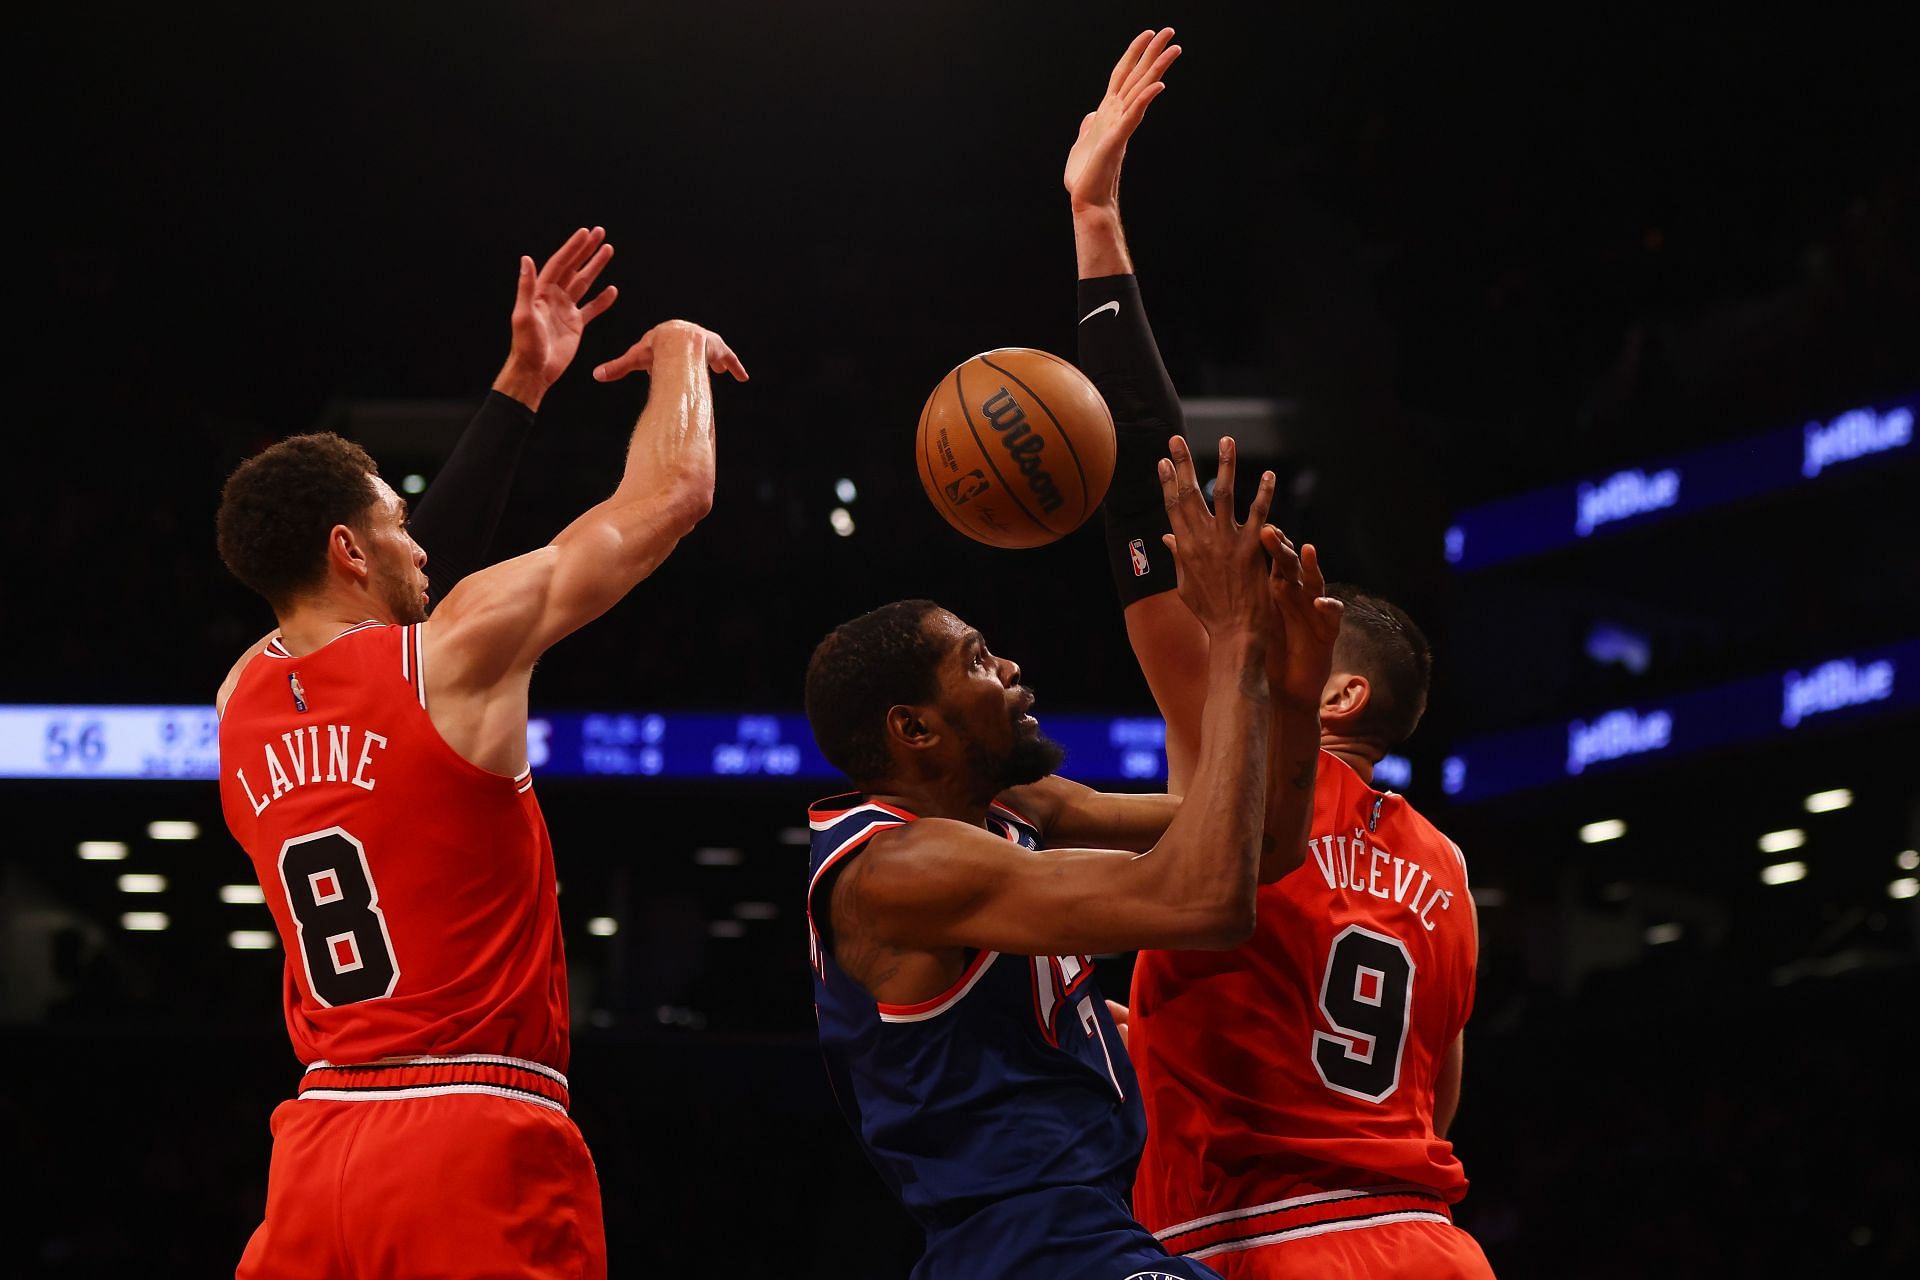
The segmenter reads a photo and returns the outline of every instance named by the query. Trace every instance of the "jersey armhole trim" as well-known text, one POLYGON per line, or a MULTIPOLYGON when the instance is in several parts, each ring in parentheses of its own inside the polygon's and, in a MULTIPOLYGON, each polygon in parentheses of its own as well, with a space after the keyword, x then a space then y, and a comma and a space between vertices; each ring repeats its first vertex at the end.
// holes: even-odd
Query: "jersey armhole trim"
POLYGON ((976 955, 959 977, 948 989, 924 1001, 903 1005, 875 1001, 880 1020, 889 1023, 908 1023, 929 1020, 945 1012, 960 1001, 978 982, 1001 953, 990 951, 982 951, 976 955))

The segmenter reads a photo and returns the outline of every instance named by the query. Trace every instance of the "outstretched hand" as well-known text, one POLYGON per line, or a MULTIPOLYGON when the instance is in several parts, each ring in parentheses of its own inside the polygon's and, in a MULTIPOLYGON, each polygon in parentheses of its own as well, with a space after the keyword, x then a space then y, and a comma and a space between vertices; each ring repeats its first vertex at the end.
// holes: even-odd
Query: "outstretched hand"
POLYGON ((746 382, 749 376, 743 365, 731 348, 717 333, 686 321, 672 320, 650 329, 622 355, 595 368, 593 375, 600 382, 613 382, 636 372, 652 370, 656 338, 665 330, 674 327, 692 330, 701 342, 704 361, 712 373, 728 373, 738 382, 746 382))
POLYGON ((1334 649, 1344 612, 1344 602, 1326 594, 1326 580, 1313 543, 1297 549, 1284 533, 1270 524, 1260 528, 1261 544, 1272 561, 1267 585, 1278 629, 1275 644, 1268 649, 1269 683, 1277 699, 1317 712, 1331 669, 1334 649))
POLYGON ((1263 472, 1244 524, 1235 517, 1236 446, 1232 437, 1222 437, 1219 446, 1219 463, 1211 510, 1195 474, 1191 452, 1184 438, 1175 435, 1169 442, 1170 457, 1159 461, 1159 477, 1172 532, 1163 538, 1174 554, 1179 595, 1211 636, 1236 627, 1250 628, 1264 639, 1271 626, 1272 605, 1267 594, 1268 561, 1262 549, 1261 532, 1274 494, 1275 478, 1271 471, 1263 472))
POLYGON ((1165 88, 1163 74, 1181 54, 1180 46, 1172 44, 1173 28, 1145 32, 1135 37, 1111 73, 1107 91, 1097 109, 1083 118, 1077 139, 1067 158, 1063 181, 1075 212, 1102 206, 1117 206, 1120 174, 1127 144, 1150 104, 1165 88))
POLYGON ((589 302, 582 301, 614 254, 603 228, 579 228, 537 271, 531 258, 521 257, 515 303, 511 320, 512 348, 495 388, 534 407, 566 370, 577 353, 585 327, 612 306, 618 295, 617 287, 609 285, 589 302))

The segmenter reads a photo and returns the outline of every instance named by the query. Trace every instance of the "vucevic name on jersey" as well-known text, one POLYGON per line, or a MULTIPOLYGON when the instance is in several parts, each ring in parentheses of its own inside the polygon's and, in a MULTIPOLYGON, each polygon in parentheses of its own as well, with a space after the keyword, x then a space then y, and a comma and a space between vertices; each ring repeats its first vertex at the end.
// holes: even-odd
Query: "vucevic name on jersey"
MULTIPOLYGON (((1144 1140, 1145 1125, 1137 1083, 1086 956, 1026 956, 976 951, 951 988, 915 1005, 880 1004, 833 962, 829 906, 832 880, 876 834, 915 820, 915 815, 855 793, 822 800, 808 810, 812 832, 808 905, 819 1034, 831 1081, 844 1115, 894 1193, 932 1234, 989 1201, 1048 1187, 1099 1184, 1130 1178, 1144 1140)), ((988 819, 991 829, 1029 850, 1038 849, 1039 831, 1007 807, 995 804, 988 819)))

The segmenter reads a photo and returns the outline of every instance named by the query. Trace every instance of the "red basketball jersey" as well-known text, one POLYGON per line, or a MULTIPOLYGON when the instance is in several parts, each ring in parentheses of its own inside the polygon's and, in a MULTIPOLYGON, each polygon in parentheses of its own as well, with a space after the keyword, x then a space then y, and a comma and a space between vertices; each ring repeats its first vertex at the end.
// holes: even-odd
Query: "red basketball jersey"
POLYGON ((1432 1127, 1435 1082, 1446 1051, 1465 1024, 1472 1004, 1477 942, 1464 860, 1455 845, 1397 794, 1374 790, 1338 757, 1321 752, 1309 853, 1302 867, 1259 891, 1256 933, 1243 946, 1227 952, 1142 951, 1135 970, 1129 1049, 1142 1087, 1149 1132, 1134 1191, 1137 1216, 1174 1251, 1205 1255, 1207 1246, 1315 1221, 1324 1223, 1386 1208, 1374 1193, 1409 1192, 1395 1212, 1443 1211, 1467 1189, 1461 1164, 1432 1127))
POLYGON ((501 1055, 565 1071, 568 1055, 568 1001, 551 844, 528 771, 509 779, 463 760, 441 737, 428 716, 420 663, 421 628, 367 624, 350 629, 313 653, 292 657, 276 639, 244 667, 220 721, 221 797, 228 826, 253 862, 286 952, 284 1011, 294 1049, 303 1062, 362 1063, 393 1056, 501 1055))

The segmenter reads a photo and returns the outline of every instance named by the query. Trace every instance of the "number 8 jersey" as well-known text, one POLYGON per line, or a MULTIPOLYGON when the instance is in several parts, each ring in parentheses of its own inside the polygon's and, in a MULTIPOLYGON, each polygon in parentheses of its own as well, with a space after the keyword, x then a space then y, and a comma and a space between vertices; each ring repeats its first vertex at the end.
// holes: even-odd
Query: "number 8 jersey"
POLYGON ((1135 1188, 1135 1213, 1170 1251, 1205 1258, 1303 1236, 1409 1219, 1450 1220, 1446 1207, 1466 1192, 1463 1167, 1432 1125, 1436 1078, 1472 1007, 1478 943, 1464 860, 1456 846, 1397 794, 1374 790, 1335 755, 1320 753, 1309 854, 1301 867, 1259 891, 1256 933, 1239 948, 1224 952, 1142 951, 1134 973, 1130 1051, 1143 1092, 1149 1132, 1135 1188))
POLYGON ((368 623, 348 630, 316 651, 294 658, 275 638, 243 668, 222 715, 219 739, 221 799, 228 827, 252 860, 287 956, 284 983, 285 1017, 295 1053, 306 1063, 358 1064, 389 1057, 499 1055, 565 1072, 568 1057, 567 990, 551 845, 528 770, 515 779, 488 772, 462 758, 443 740, 427 715, 419 628, 368 623))

